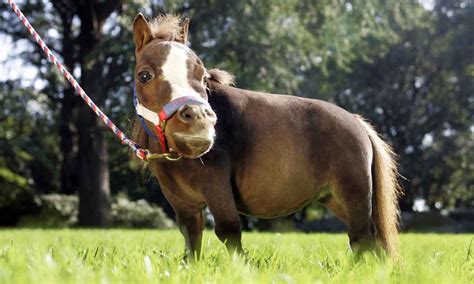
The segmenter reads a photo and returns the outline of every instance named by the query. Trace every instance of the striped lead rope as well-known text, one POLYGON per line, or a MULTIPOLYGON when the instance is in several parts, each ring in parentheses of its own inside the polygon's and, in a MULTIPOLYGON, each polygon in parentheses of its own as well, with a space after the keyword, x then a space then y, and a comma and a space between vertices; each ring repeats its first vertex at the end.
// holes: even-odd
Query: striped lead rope
POLYGON ((79 95, 96 114, 114 133, 121 141, 124 144, 130 147, 135 154, 142 160, 147 160, 154 157, 148 150, 140 148, 137 144, 126 136, 97 106, 90 98, 70 73, 50 50, 41 37, 32 26, 19 8, 13 0, 8 0, 9 5, 17 16, 27 29, 44 52, 49 61, 55 65, 59 71, 70 83, 79 95))

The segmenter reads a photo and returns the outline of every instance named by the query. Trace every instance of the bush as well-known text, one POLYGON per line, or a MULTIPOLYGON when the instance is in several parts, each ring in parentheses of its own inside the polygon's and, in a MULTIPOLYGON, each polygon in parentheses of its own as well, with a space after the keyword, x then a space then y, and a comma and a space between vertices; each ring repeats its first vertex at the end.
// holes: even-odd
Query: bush
POLYGON ((159 207, 151 205, 145 200, 141 199, 137 201, 131 201, 123 197, 119 197, 116 202, 112 204, 112 210, 113 226, 124 227, 143 227, 166 228, 172 228, 175 224, 166 215, 163 210, 159 207))
MULTIPOLYGON (((46 194, 39 196, 39 214, 25 216, 20 219, 18 225, 22 226, 61 227, 68 227, 77 225, 78 219, 78 212, 79 200, 76 195, 46 194)), ((142 199, 137 201, 131 201, 124 197, 118 197, 116 201, 111 205, 112 215, 112 226, 117 227, 148 227, 164 229, 171 228, 175 225, 172 220, 168 218, 161 208, 150 204, 146 201, 142 199)))
POLYGON ((0 157, 0 226, 13 226, 18 222, 18 218, 22 215, 29 214, 34 214, 38 209, 39 202, 35 196, 32 189, 29 185, 27 179, 19 175, 7 168, 2 166, 4 164, 0 157))
POLYGON ((78 209, 79 201, 78 197, 74 195, 52 194, 46 194, 42 195, 39 195, 39 205, 40 209, 39 214, 25 216, 21 218, 18 224, 20 226, 63 227, 68 227, 77 224, 78 216, 78 209))

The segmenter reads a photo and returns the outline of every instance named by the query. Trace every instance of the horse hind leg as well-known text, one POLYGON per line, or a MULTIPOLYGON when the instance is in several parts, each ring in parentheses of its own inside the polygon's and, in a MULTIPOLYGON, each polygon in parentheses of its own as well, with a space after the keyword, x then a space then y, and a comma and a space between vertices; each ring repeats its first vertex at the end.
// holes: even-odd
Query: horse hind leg
POLYGON ((352 251, 358 254, 375 248, 375 229, 372 214, 372 186, 371 179, 366 176, 362 178, 347 178, 332 187, 332 196, 322 204, 329 209, 343 222, 348 226, 348 232, 350 244, 352 251))

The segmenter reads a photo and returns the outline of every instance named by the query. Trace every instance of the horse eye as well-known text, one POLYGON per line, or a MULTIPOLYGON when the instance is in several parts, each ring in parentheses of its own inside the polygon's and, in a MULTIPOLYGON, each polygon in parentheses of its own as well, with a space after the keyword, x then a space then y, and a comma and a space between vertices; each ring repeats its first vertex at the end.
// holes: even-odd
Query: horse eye
POLYGON ((138 74, 138 79, 141 83, 145 83, 149 81, 152 77, 153 76, 149 73, 151 72, 145 71, 143 71, 138 74))

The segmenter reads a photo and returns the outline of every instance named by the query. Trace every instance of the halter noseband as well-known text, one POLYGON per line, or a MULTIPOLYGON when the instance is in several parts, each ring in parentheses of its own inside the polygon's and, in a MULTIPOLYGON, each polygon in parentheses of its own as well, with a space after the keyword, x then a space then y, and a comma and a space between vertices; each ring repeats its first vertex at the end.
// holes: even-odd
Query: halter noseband
POLYGON ((136 86, 134 83, 133 101, 138 118, 143 128, 149 137, 160 143, 162 150, 162 154, 154 154, 158 156, 161 155, 169 160, 177 160, 181 158, 181 156, 178 152, 178 158, 172 158, 170 154, 171 150, 168 146, 165 134, 165 130, 167 122, 182 106, 186 105, 195 104, 204 105, 210 107, 209 103, 201 97, 190 95, 178 97, 172 100, 167 104, 158 113, 151 110, 139 103, 136 91, 136 86), (145 119, 153 124, 156 134, 146 125, 145 119))

